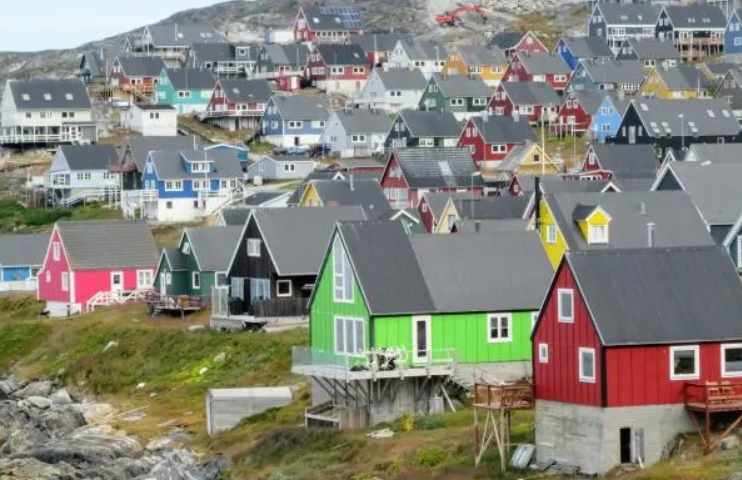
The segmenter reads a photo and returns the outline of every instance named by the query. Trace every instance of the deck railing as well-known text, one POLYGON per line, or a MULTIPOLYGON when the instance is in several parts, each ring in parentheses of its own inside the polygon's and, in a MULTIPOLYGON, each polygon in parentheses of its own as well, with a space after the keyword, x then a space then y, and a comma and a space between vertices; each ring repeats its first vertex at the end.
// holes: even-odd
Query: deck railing
POLYGON ((477 408, 483 408, 499 410, 524 409, 532 409, 535 403, 534 388, 533 384, 527 383, 490 384, 478 383, 474 389, 474 406, 477 408))
POLYGON ((684 400, 687 407, 698 410, 701 409, 705 411, 742 409, 742 381, 725 381, 721 382, 689 382, 684 385, 684 400))

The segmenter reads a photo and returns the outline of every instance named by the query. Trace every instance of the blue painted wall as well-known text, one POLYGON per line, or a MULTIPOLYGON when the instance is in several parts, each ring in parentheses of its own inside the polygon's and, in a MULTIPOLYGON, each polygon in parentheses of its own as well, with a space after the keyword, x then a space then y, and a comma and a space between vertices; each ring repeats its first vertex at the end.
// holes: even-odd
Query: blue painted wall
POLYGON ((569 66, 572 71, 577 67, 580 59, 574 56, 571 50, 568 48, 563 39, 560 40, 555 49, 555 52, 561 55, 562 57, 569 66))
POLYGON ((21 281, 26 280, 32 277, 30 267, 5 267, 0 269, 1 273, 1 277, 2 281, 6 282, 21 281))
POLYGON ((597 112, 593 117, 590 129, 595 134, 597 141, 603 143, 610 137, 615 136, 622 122, 622 116, 615 108, 611 98, 607 97, 603 101, 597 112), (603 125, 608 125, 609 132, 603 131, 603 125))
MULTIPOLYGON (((163 199, 197 199, 199 192, 204 192, 205 190, 194 191, 192 179, 181 179, 183 190, 175 191, 169 191, 165 189, 166 181, 171 181, 174 179, 160 180, 155 169, 150 170, 147 166, 153 163, 149 158, 145 167, 145 171, 143 175, 143 185, 145 189, 149 189, 154 184, 160 198, 163 199)), ((193 175, 201 175, 201 179, 205 178, 210 180, 209 188, 211 192, 218 192, 220 189, 221 178, 213 178, 213 173, 204 174, 203 172, 199 172, 193 175)), ((190 164, 181 155, 181 160, 184 164, 184 168, 188 169, 190 164)), ((238 180, 240 179, 228 178, 224 180, 238 180)))
POLYGON ((598 85, 588 76, 583 64, 584 63, 579 63, 574 71, 569 84, 567 88, 568 91, 589 90, 598 90, 598 85))
POLYGON ((261 127, 264 135, 269 136, 284 135, 284 128, 283 119, 279 110, 276 109, 276 104, 272 97, 268 104, 261 120, 261 127))
POLYGON ((730 17, 729 21, 728 21, 724 35, 724 49, 725 55, 736 54, 742 54, 742 21, 735 11, 730 17))
POLYGON ((593 11, 589 19, 588 30, 588 36, 598 36, 602 38, 606 38, 607 34, 607 30, 605 20, 602 14, 599 10, 599 6, 596 6, 593 11), (599 17, 599 20, 595 20, 599 17))

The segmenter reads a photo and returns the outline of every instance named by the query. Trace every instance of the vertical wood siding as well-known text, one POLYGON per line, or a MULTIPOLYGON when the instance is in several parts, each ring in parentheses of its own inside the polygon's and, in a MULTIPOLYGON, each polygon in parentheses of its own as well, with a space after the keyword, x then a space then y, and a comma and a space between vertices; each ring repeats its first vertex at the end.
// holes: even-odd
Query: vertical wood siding
POLYGON ((62 272, 70 272, 69 266, 64 246, 58 231, 55 229, 50 241, 50 245, 45 258, 42 270, 39 275, 38 286, 38 298, 43 301, 64 302, 71 302, 71 284, 69 291, 62 291, 61 276, 62 272), (59 260, 55 261, 53 257, 53 249, 52 245, 56 242, 60 244, 60 253, 59 260), (50 274, 50 281, 46 282, 46 274, 47 270, 50 274))

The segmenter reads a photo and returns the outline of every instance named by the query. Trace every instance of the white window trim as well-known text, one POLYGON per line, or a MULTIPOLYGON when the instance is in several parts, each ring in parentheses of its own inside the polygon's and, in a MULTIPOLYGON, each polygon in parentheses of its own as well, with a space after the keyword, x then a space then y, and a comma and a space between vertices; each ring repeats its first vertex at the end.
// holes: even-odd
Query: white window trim
POLYGON ((69 292, 70 286, 69 276, 69 272, 62 272, 60 277, 61 281, 61 288, 63 292, 69 292))
POLYGON ((193 271, 191 277, 191 287, 195 289, 200 289, 201 287, 201 276, 200 272, 196 271, 193 271))
POLYGON ((261 243, 260 239, 249 238, 247 241, 247 247, 248 257, 260 257, 261 243), (257 245, 257 252, 254 247, 257 245))
POLYGON ((594 348, 586 348, 582 347, 578 349, 579 378, 579 381, 585 383, 596 383, 596 354, 594 348), (583 361, 583 353, 588 353, 592 355, 592 376, 585 375, 583 361))
POLYGON ((609 244, 609 232, 608 225, 604 224, 592 225, 588 224, 588 244, 609 244), (595 229, 603 228, 605 233, 604 238, 600 239, 594 233, 595 229))
POLYGON ((154 282, 153 273, 151 270, 137 270, 137 289, 142 289, 147 288, 152 286, 154 282), (147 277, 149 281, 144 283, 141 281, 143 273, 147 277))
POLYGON ((737 343, 733 344, 721 344, 721 370, 723 378, 737 378, 742 377, 742 372, 727 372, 726 370, 725 351, 729 349, 742 349, 742 343, 737 343))
MULTIPOLYGON (((341 356, 359 356, 365 349, 365 322, 364 318, 344 316, 334 316, 333 327, 333 341, 335 354, 341 356), (363 344, 360 351, 353 352, 341 351, 338 349, 337 338, 337 325, 339 320, 344 322, 343 343, 345 343, 346 336, 345 333, 345 328, 348 323, 354 324, 359 321, 363 326, 363 336, 361 339, 363 344)), ((359 339, 355 337, 356 332, 355 325, 353 325, 353 329, 354 343, 357 344, 359 339)))
POLYGON ((548 363, 549 359, 549 348, 548 344, 544 343, 539 343, 538 346, 538 355, 539 363, 548 363))
POLYGON ((696 380, 700 378, 700 350, 698 345, 684 345, 682 346, 671 346, 669 352, 670 380, 696 380), (686 351, 690 350, 694 352, 694 374, 674 374, 674 355, 676 351, 686 351))
POLYGON ((347 271, 350 267, 346 249, 340 241, 336 239, 337 244, 333 244, 333 299, 335 303, 345 303, 352 304, 355 300, 354 296, 353 275, 347 271), (336 264, 338 255, 343 257, 342 272, 338 274, 336 271, 336 264), (350 290, 350 296, 346 299, 344 294, 347 288, 345 283, 346 275, 351 283, 350 290), (337 293, 339 288, 338 283, 338 279, 341 279, 343 295, 338 297, 337 293))
POLYGON ((561 288, 557 290, 558 310, 558 323, 574 323, 574 289, 561 288), (566 317, 562 316, 562 294, 569 294, 571 301, 571 317, 566 317))
POLYGON ((61 248, 59 242, 54 242, 52 245, 52 250, 53 250, 52 254, 54 262, 55 261, 59 261, 60 259, 60 252, 61 248))
POLYGON ((291 297, 293 294, 293 288, 292 281, 290 280, 283 279, 281 280, 277 280, 276 285, 276 296, 279 297, 291 297), (283 284, 287 284, 288 286, 288 293, 281 293, 281 288, 278 286, 283 284))
POLYGON ((513 339, 513 333, 512 329, 513 325, 512 319, 512 315, 508 313, 500 313, 498 314, 491 314, 487 315, 487 333, 488 343, 511 343, 513 339), (498 323, 498 332, 501 332, 501 327, 500 320, 504 318, 507 322, 508 337, 492 337, 491 323, 493 319, 497 319, 498 323))

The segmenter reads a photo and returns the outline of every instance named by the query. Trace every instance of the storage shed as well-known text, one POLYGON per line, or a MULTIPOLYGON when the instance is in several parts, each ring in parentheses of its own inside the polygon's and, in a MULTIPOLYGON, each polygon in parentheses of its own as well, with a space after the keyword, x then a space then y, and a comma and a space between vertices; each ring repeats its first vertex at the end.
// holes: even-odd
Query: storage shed
POLYGON ((261 413, 272 408, 279 408, 290 404, 294 401, 292 390, 288 387, 273 387, 270 388, 212 389, 208 391, 206 399, 207 433, 211 435, 234 428, 244 419, 261 413))

